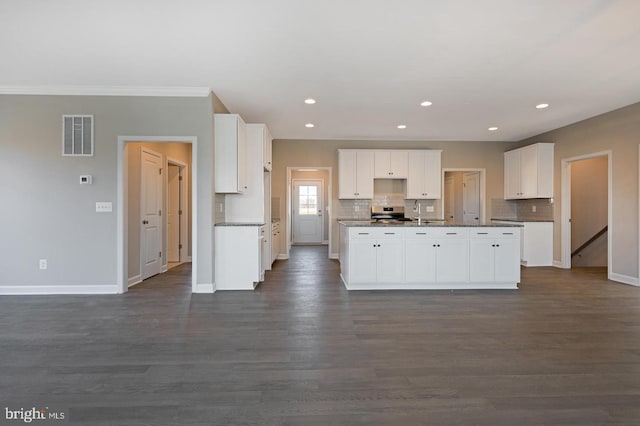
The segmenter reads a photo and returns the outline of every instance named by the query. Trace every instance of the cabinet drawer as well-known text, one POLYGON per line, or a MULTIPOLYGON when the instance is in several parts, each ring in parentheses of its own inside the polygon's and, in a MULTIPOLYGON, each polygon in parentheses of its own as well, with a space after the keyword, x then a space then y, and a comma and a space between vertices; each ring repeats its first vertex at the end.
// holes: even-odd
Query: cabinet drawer
POLYGON ((466 228, 444 227, 442 228, 433 229, 433 230, 431 235, 435 238, 469 238, 469 230, 470 229, 466 228))
POLYGON ((404 230, 404 234, 405 238, 410 239, 433 238, 440 234, 435 233, 433 228, 423 227, 425 228, 410 228, 404 230))
POLYGON ((488 238, 492 239, 499 238, 517 238, 517 235, 520 233, 520 229, 516 227, 510 227, 508 228, 485 228, 473 229, 470 233, 470 238, 488 238))
POLYGON ((356 239, 399 239, 403 238, 403 229, 399 227, 370 228, 366 227, 354 227, 350 229, 350 237, 356 239))

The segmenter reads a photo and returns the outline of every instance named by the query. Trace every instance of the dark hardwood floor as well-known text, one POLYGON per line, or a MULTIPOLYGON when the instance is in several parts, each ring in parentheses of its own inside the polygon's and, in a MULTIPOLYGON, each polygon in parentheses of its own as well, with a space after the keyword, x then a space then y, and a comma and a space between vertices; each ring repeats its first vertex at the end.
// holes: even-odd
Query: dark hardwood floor
POLYGON ((640 289, 607 281, 604 269, 524 268, 519 291, 445 291, 347 292, 340 282, 338 261, 326 260, 326 247, 294 247, 289 261, 279 261, 256 291, 191 295, 190 290, 190 264, 182 265, 132 288, 128 294, 113 296, 56 296, 0 297, 0 409, 46 406, 66 412, 69 423, 92 425, 376 425, 461 424, 513 425, 538 424, 640 424, 640 289))

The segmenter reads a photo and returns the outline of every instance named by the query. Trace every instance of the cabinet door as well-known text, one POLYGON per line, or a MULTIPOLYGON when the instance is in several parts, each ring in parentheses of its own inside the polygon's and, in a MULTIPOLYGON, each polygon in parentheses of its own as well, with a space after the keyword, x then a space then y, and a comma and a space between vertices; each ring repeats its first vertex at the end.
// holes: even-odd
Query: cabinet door
POLYGON ((402 239, 381 239, 377 241, 377 282, 386 283, 400 283, 403 279, 403 243, 402 239))
POLYGON ((468 282, 468 261, 469 257, 468 244, 468 239, 464 238, 457 239, 452 237, 451 239, 442 239, 436 240, 437 247, 436 250, 436 281, 441 282, 468 282))
POLYGON ((495 242, 496 246, 494 250, 495 254, 495 273, 494 280, 500 282, 520 282, 520 250, 519 239, 515 238, 505 238, 503 239, 497 239, 495 242))
POLYGON ((515 151, 504 152, 504 199, 514 199, 520 197, 520 178, 521 174, 520 169, 520 150, 515 151))
POLYGON ((237 143, 238 157, 238 192, 244 192, 247 188, 246 169, 247 171, 246 156, 246 128, 244 122, 238 119, 237 124, 237 131, 238 139, 237 143))
POLYGON ((437 151, 425 151, 424 154, 424 198, 431 199, 440 199, 441 197, 442 178, 441 163, 441 151, 437 151))
POLYGON ((263 159, 263 166, 265 170, 272 171, 272 137, 269 131, 265 125, 264 132, 264 136, 263 159))
POLYGON ((348 150, 340 150, 339 153, 339 199, 352 199, 357 198, 356 177, 357 179, 357 158, 356 151, 348 150))
POLYGON ((405 282, 416 283, 434 282, 436 278, 435 251, 434 245, 435 241, 431 239, 424 238, 422 239, 409 239, 405 240, 405 282))
POLYGON ((483 239, 471 239, 469 243, 469 277, 470 281, 485 282, 490 282, 494 281, 494 277, 495 269, 494 265, 495 249, 495 244, 494 240, 481 238, 483 239))
POLYGON ((390 151, 374 151, 374 178, 390 178, 390 158, 391 154, 390 151))
POLYGON ((349 281, 355 283, 371 283, 376 282, 377 274, 377 257, 377 242, 373 239, 351 239, 349 242, 349 281))
POLYGON ((408 151, 393 150, 395 151, 390 151, 389 160, 389 170, 391 178, 408 178, 408 151))
POLYGON ((372 199, 374 191, 373 178, 373 156, 371 151, 356 151, 356 198, 365 199, 372 199))
POLYGON ((520 149, 520 198, 534 198, 538 196, 538 159, 537 154, 538 150, 536 145, 532 145, 527 147, 520 149))
POLYGON ((424 186, 426 180, 425 175, 425 157, 426 153, 423 151, 416 151, 411 153, 408 159, 408 167, 407 186, 406 199, 420 199, 424 198, 425 191, 424 186))

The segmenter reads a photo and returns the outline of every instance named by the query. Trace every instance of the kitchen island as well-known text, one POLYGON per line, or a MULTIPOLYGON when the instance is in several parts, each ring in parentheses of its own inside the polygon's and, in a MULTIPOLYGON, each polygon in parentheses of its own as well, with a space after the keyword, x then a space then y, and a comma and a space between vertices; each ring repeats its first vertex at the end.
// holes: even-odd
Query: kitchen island
POLYGON ((436 289, 516 289, 520 279, 520 225, 490 224, 474 225, 440 222, 429 222, 373 223, 369 221, 340 221, 340 250, 341 278, 348 290, 436 289))

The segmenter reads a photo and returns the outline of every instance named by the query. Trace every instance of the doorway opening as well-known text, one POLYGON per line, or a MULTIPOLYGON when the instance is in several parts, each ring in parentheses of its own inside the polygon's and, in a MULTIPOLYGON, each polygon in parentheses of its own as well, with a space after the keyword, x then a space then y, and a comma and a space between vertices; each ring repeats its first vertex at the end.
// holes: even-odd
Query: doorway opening
POLYGON ((485 169, 443 169, 443 217, 447 222, 470 224, 478 224, 486 221, 485 184, 485 169))
POLYGON ((332 232, 331 209, 332 179, 332 167, 287 167, 286 234, 286 258, 288 258, 290 250, 292 244, 321 245, 327 245, 327 256, 331 257, 332 232))
POLYGON ((575 267, 595 267, 606 268, 608 277, 611 278, 611 238, 612 180, 611 155, 610 150, 566 159, 562 159, 562 186, 561 215, 562 231, 561 240, 562 254, 561 267, 568 269, 575 267))
POLYGON ((148 278, 167 271, 170 267, 194 260, 193 265, 189 265, 192 291, 196 285, 196 256, 195 252, 197 231, 196 198, 192 196, 196 190, 196 176, 194 172, 197 156, 197 139, 193 137, 118 137, 118 198, 117 202, 118 244, 118 292, 123 293, 133 286, 148 278))

